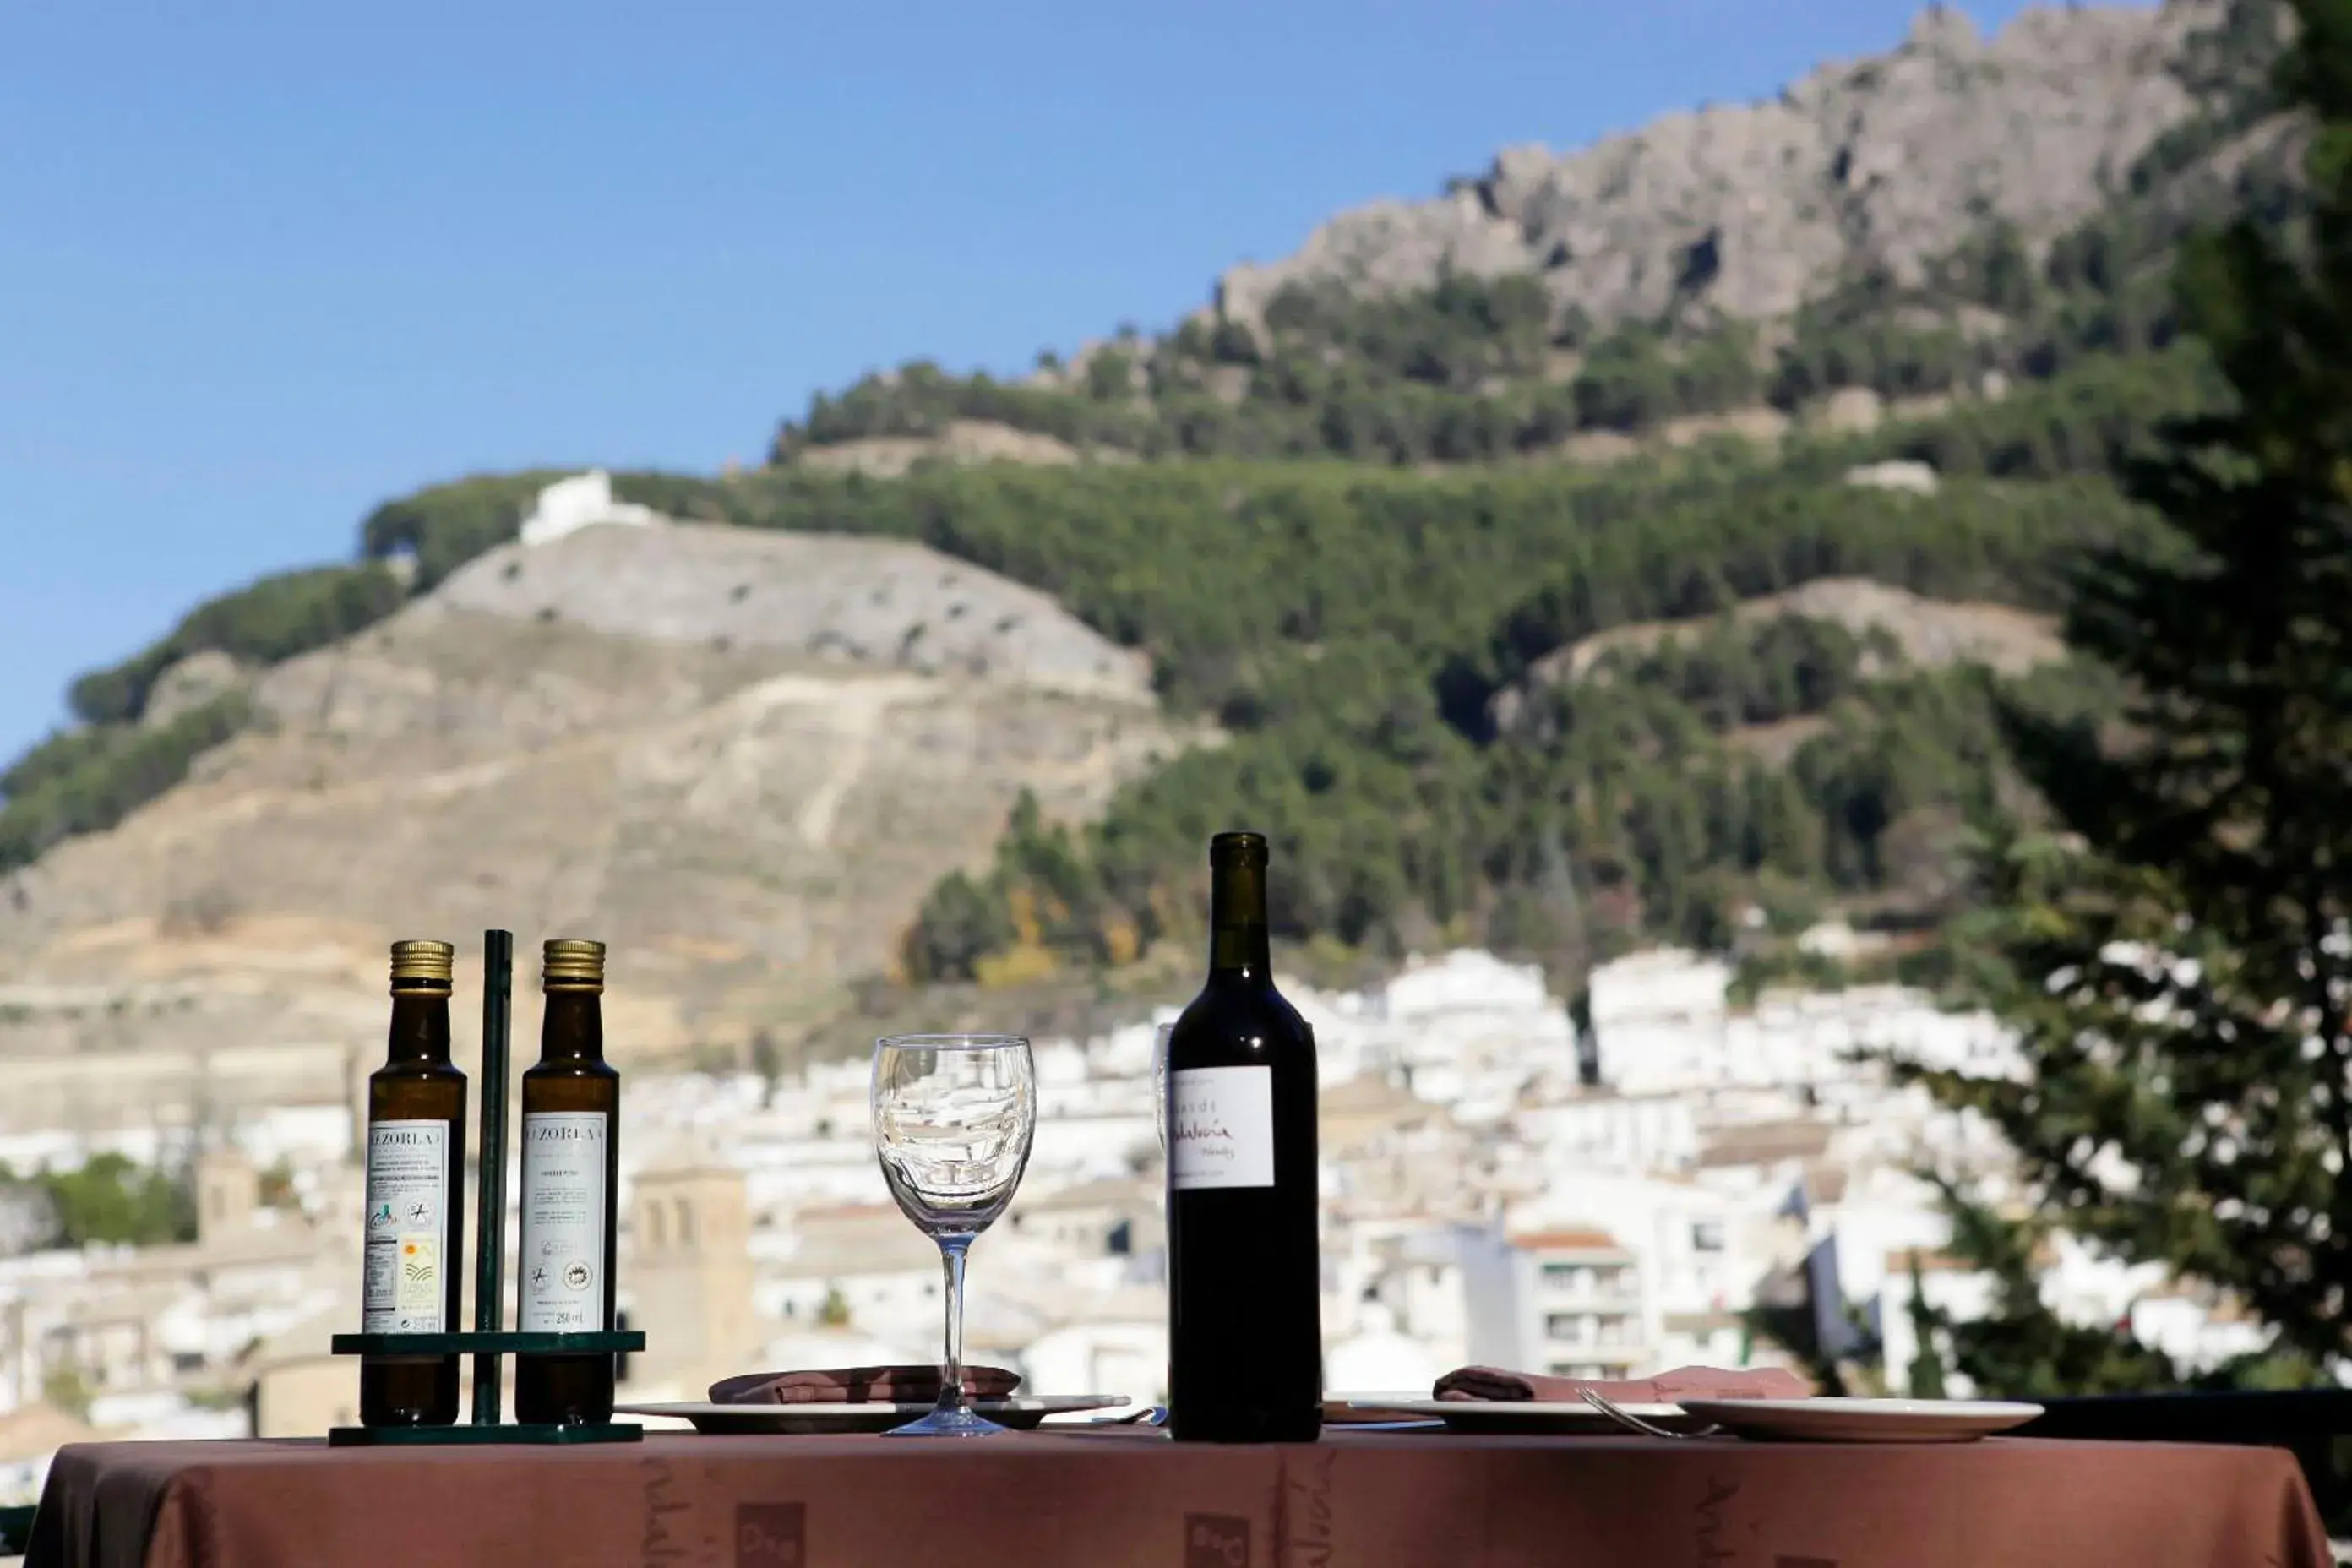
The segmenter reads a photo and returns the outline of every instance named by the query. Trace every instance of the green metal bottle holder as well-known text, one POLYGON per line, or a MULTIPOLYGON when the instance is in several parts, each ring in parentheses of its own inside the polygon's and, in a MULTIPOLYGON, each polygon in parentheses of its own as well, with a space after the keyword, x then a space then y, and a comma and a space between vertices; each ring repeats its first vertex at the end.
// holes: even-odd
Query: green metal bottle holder
POLYGON ((638 1441, 644 1430, 637 1423, 520 1424, 501 1421, 503 1357, 526 1353, 618 1353, 644 1350, 643 1331, 527 1332, 504 1331, 503 1279, 506 1131, 510 1056, 511 932, 486 931, 476 1249, 476 1328, 473 1332, 336 1334, 330 1344, 336 1356, 471 1354, 474 1362, 470 1421, 438 1426, 337 1426, 328 1433, 331 1446, 531 1444, 570 1445, 638 1441))

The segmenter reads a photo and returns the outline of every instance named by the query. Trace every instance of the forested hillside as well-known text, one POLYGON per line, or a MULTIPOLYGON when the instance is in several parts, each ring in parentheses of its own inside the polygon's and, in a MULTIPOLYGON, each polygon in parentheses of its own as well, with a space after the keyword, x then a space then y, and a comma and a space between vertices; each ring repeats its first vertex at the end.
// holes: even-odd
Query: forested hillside
MULTIPOLYGON (((2108 676, 2064 663, 2001 677, 1972 663, 1906 659, 1896 638, 1810 619, 1728 616, 1738 602, 1824 578, 1864 578, 1930 597, 2055 611, 2074 553, 2144 529, 2107 475, 2155 426, 2218 395, 2200 349, 2176 337, 2168 270, 2183 233, 2232 209, 2288 227, 2298 219, 2294 127, 2265 116, 2275 7, 2242 0, 2176 65, 2197 107, 2125 172, 2090 218, 2037 240, 1996 219, 1926 268, 1827 278, 1793 318, 1750 321, 1685 304, 1654 318, 1599 321, 1528 276, 1446 275, 1429 288, 1366 294, 1327 282, 1287 285, 1252 322, 1204 313, 1155 338, 1131 331, 1014 381, 912 364, 824 396, 781 428, 769 468, 727 478, 617 475, 618 490, 679 518, 912 538, 1049 592, 1102 633, 1150 654, 1162 700, 1227 734, 1122 792, 1099 823, 1065 825, 1017 811, 992 863, 940 884, 904 938, 907 977, 998 982, 1123 961, 1196 922, 1202 839, 1244 824, 1275 836, 1281 935, 1379 955, 1467 939, 1568 964, 1643 937, 1727 946, 1743 929, 1784 930, 1833 907, 1889 927, 1926 931, 1968 898, 1957 854, 1973 816, 2032 808, 2006 767, 1988 695, 2007 679, 2052 714, 2093 725, 2114 707, 2108 676), (934 438, 961 420, 1053 437, 1075 460, 1059 466, 926 464, 893 479, 824 460, 877 438, 934 438), (1572 679, 1529 678, 1561 650, 1613 626, 1688 622, 1680 635, 1601 656, 1572 679)), ((0 774, 0 872, 135 809, 240 721, 234 689, 160 721, 148 700, 167 670, 208 649, 253 668, 354 632, 507 537, 548 473, 463 479, 388 503, 362 526, 362 563, 277 578, 201 608, 153 648, 76 684, 78 727, 0 774)))

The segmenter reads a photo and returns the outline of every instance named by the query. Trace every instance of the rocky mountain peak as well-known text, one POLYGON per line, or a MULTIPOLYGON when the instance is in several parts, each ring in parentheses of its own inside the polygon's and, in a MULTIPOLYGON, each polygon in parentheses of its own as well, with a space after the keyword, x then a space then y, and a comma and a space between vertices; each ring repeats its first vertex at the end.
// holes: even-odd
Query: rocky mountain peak
POLYGON ((1915 49, 1973 50, 1980 47, 1980 36, 1973 20, 1963 12, 1943 4, 1930 4, 1914 19, 1907 35, 1905 47, 1915 49))
POLYGON ((1565 155, 1534 145, 1504 151, 1485 176, 1430 201, 1380 201, 1328 220, 1288 259, 1231 268, 1219 282, 1218 303, 1227 316, 1252 323, 1286 284, 1330 280, 1375 294, 1426 287, 1447 269, 1481 276, 1536 273, 1557 299, 1602 323, 1694 306, 1748 320, 1783 316, 1837 278, 1876 267, 1907 281, 1992 219, 2006 220, 2030 243, 2049 239, 2097 206, 2155 141, 2193 111, 2194 99, 2174 70, 2189 36, 2212 22, 2226 0, 2175 0, 2162 7, 2035 7, 1988 38, 1957 8, 1930 5, 1892 52, 1819 68, 1770 100, 1681 112, 1565 155))

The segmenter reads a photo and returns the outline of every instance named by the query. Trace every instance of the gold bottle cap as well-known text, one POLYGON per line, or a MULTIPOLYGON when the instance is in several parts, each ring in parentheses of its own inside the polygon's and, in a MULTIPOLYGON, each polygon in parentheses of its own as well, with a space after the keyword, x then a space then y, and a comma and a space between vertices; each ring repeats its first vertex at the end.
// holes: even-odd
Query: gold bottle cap
POLYGON ((551 940, 543 943, 543 988, 549 990, 603 990, 605 948, 603 942, 582 940, 551 940))
POLYGON ((410 940, 393 942, 391 950, 391 977, 395 983, 404 981, 435 983, 446 987, 453 983, 455 947, 449 942, 427 940, 410 940))

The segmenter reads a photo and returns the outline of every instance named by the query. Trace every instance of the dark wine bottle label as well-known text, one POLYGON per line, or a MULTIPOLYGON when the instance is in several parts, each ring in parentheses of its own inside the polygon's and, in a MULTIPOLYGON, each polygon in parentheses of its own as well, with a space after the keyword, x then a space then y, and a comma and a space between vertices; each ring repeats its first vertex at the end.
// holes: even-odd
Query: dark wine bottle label
POLYGON ((521 1183, 520 1288, 520 1330, 539 1332, 602 1331, 610 1326, 604 1321, 603 1265, 608 1195, 605 1192, 607 1118, 601 1112, 549 1112, 525 1115, 521 1183))
POLYGON ((362 1331, 443 1333, 452 1327, 445 1321, 448 1161, 448 1125, 438 1120, 383 1120, 370 1126, 366 1174, 362 1331))
POLYGON ((1169 1152, 1171 1184, 1174 1189, 1266 1188, 1275 1185, 1275 1150, 1271 1068, 1246 1066, 1181 1069, 1171 1073, 1169 1152))

